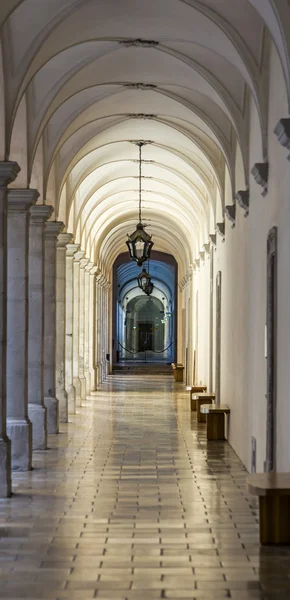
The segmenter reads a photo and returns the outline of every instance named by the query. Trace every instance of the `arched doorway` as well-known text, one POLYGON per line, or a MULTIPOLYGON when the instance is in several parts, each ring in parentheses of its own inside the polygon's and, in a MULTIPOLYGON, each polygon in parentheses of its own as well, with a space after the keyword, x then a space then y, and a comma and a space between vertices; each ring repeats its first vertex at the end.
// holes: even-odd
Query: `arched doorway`
POLYGON ((137 277, 141 269, 134 263, 128 260, 127 253, 121 254, 115 262, 114 266, 113 289, 113 339, 112 343, 113 351, 113 363, 121 362, 132 363, 139 362, 170 363, 176 360, 177 303, 176 285, 177 277, 177 264, 173 256, 159 252, 152 252, 149 268, 154 287, 150 298, 138 288, 137 277))

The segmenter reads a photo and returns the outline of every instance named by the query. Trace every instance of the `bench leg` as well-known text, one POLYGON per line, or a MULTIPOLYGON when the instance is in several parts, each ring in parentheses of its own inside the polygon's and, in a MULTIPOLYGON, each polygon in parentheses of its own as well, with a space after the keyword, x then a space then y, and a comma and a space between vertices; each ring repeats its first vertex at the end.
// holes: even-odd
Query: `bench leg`
MULTIPOLYGON (((200 412, 200 407, 201 405, 199 401, 196 401, 197 417, 197 422, 200 423, 205 423, 206 421, 206 415, 200 412)), ((208 403, 208 401, 204 401, 203 404, 208 403)))
POLYGON ((191 411, 195 411, 197 410, 197 406, 196 399, 192 397, 192 394, 190 398, 191 407, 191 411))
POLYGON ((207 419, 207 440, 225 440, 225 422, 224 413, 210 413, 206 415, 207 419))
POLYGON ((286 545, 290 545, 290 496, 283 495, 271 496, 259 496, 260 530, 260 543, 263 545, 278 545, 282 544, 286 545))

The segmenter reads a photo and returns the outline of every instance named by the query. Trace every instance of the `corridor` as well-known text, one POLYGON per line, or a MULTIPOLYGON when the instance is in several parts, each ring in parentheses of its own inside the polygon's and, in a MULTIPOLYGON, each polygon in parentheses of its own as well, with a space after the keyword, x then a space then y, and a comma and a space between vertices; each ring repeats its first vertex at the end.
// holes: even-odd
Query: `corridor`
POLYGON ((66 424, 61 424, 60 434, 49 436, 49 451, 34 452, 34 471, 13 474, 14 493, 11 499, 0 500, 0 598, 10 598, 87 600, 92 598, 126 600, 169 598, 203 598, 263 599, 290 598, 290 548, 259 548, 256 499, 248 497, 245 488, 246 470, 228 443, 207 443, 204 425, 197 426, 195 415, 190 413, 188 397, 182 384, 175 384, 169 376, 137 377, 130 375, 109 377, 66 424))

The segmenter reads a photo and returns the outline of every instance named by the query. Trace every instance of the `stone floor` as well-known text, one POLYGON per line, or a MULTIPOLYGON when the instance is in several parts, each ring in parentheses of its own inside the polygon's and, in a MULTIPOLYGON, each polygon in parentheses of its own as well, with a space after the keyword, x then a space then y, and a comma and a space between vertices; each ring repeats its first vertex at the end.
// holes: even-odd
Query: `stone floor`
POLYGON ((26 474, 15 474, 13 478, 15 494, 11 500, 0 500, 0 598, 58 599, 85 600, 94 598, 122 600, 189 599, 271 599, 290 598, 290 549, 259 548, 256 499, 248 497, 245 488, 245 469, 227 443, 206 443, 204 425, 197 426, 195 415, 190 415, 188 397, 182 384, 176 384, 168 377, 151 377, 113 376, 95 393, 68 425, 62 426, 61 435, 50 437, 50 451, 35 453, 33 472, 26 474), (141 388, 146 385, 146 394, 141 388))

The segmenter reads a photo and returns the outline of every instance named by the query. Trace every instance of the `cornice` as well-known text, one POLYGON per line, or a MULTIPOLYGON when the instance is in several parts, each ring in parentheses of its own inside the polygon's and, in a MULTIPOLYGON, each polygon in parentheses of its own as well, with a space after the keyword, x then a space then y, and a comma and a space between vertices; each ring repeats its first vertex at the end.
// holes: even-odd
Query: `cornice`
POLYGON ((85 252, 83 250, 79 250, 75 253, 74 258, 74 262, 80 262, 80 261, 84 256, 85 252))
POLYGON ((216 231, 222 238, 223 243, 225 240, 225 221, 216 223, 216 231))
POLYGON ((268 189, 269 162, 264 162, 262 163, 255 163, 252 169, 251 168, 251 172, 257 184, 261 186, 263 188, 262 195, 263 196, 265 197, 267 193, 268 189))
POLYGON ((208 255, 210 254, 210 245, 211 245, 209 241, 207 244, 206 242, 203 246, 204 250, 207 256, 208 255))
POLYGON ((47 205, 41 204, 43 205, 36 205, 38 204, 31 206, 30 211, 30 224, 44 224, 51 216, 53 214, 54 210, 53 206, 47 205))
POLYGON ((74 258, 79 249, 79 244, 69 243, 66 247, 66 254, 67 258, 74 258))
POLYGON ((230 205, 226 205, 224 209, 224 213, 225 215, 229 220, 232 224, 231 227, 233 228, 235 227, 236 211, 236 205, 234 204, 230 205))
POLYGON ((65 227, 64 223, 59 221, 47 221, 45 225, 45 238, 48 239, 56 239, 61 232, 62 232, 65 227))
POLYGON ((7 185, 14 181, 16 178, 21 169, 20 168, 17 162, 13 161, 0 161, 0 187, 7 187, 7 185))
POLYGON ((93 262, 89 261, 85 267, 86 274, 87 273, 89 274, 92 268, 95 266, 93 262))
MULTIPOLYGON (((283 118, 278 121, 278 122, 275 128, 274 127, 274 132, 276 135, 280 144, 288 150, 290 150, 290 118, 283 118)), ((290 153, 287 158, 290 160, 290 153)))
POLYGON ((249 190, 241 190, 237 191, 234 197, 237 202, 239 205, 245 212, 244 216, 247 217, 249 213, 249 190))
POLYGON ((25 212, 34 204, 35 204, 39 196, 39 192, 35 189, 21 189, 13 188, 8 190, 8 195, 7 193, 8 201, 8 212, 13 212, 15 211, 20 212, 24 211, 25 212))
POLYGON ((65 249, 67 244, 68 244, 72 241, 73 237, 73 233, 69 233, 65 232, 67 233, 60 233, 58 237, 57 244, 57 248, 61 249, 65 249))

